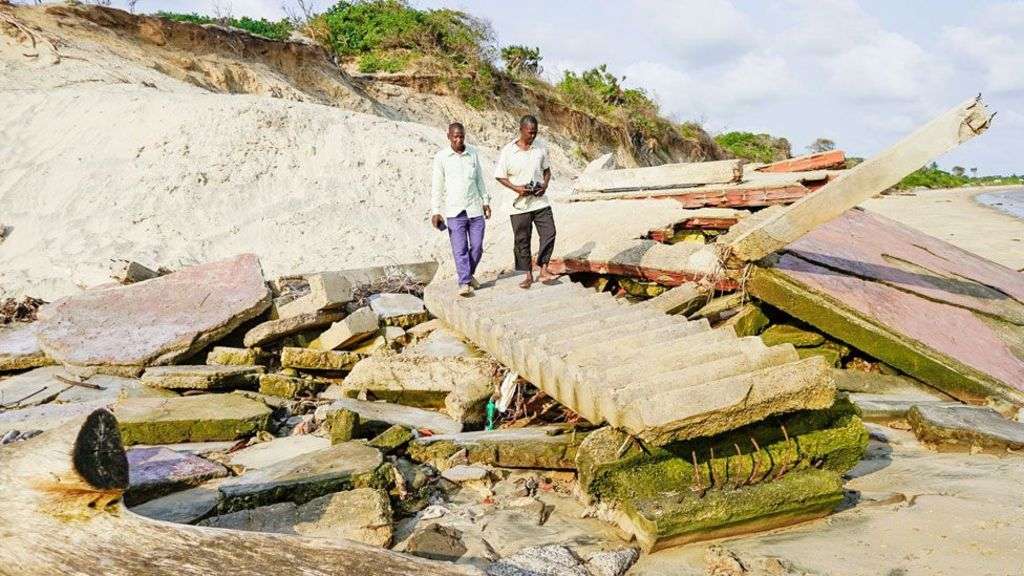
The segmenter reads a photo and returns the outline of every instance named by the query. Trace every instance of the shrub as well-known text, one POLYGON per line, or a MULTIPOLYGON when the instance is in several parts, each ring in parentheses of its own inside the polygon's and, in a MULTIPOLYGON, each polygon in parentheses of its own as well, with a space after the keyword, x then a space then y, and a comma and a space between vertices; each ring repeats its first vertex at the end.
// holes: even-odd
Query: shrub
POLYGON ((540 65, 542 58, 539 47, 531 48, 519 45, 511 45, 502 48, 501 53, 502 60, 504 61, 506 70, 513 75, 535 77, 541 73, 542 69, 540 65))
POLYGON ((790 153, 790 144, 785 138, 775 138, 768 134, 758 134, 734 131, 718 135, 715 140, 721 148, 735 157, 757 162, 769 163, 775 161, 788 158, 790 153))
POLYGON ((169 20, 197 24, 217 24, 236 28, 273 40, 284 40, 290 37, 293 27, 289 20, 269 21, 265 19, 254 19, 247 17, 237 18, 219 19, 195 13, 174 13, 173 12, 156 12, 156 16, 169 20))
POLYGON ((360 56, 358 62, 358 70, 363 73, 374 73, 381 72, 394 73, 399 72, 405 68, 408 62, 408 58, 401 55, 389 55, 376 52, 372 52, 360 56))

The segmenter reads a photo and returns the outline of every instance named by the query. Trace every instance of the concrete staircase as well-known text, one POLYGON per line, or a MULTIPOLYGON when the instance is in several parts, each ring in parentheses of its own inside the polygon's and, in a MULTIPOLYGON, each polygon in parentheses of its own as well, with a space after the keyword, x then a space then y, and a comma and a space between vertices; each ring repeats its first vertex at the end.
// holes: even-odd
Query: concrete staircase
POLYGON ((630 303, 562 279, 550 285, 536 284, 527 291, 518 287, 519 277, 509 277, 486 284, 472 297, 459 297, 452 280, 440 280, 427 287, 424 298, 430 312, 467 336, 472 341, 521 376, 594 424, 607 423, 654 444, 721 433, 778 413, 831 406, 835 393, 828 364, 821 358, 800 359, 792 345, 766 347, 758 337, 738 338, 731 328, 712 329, 706 320, 689 321, 680 316, 669 316, 648 305, 630 303))

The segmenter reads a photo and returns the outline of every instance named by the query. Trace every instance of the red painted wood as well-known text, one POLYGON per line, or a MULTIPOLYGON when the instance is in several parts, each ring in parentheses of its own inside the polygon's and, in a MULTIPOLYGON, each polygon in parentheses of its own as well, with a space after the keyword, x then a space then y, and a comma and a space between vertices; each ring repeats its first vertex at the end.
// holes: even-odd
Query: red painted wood
POLYGON ((756 169, 758 172, 794 172, 815 170, 844 167, 846 158, 844 152, 840 150, 834 150, 826 152, 811 154, 771 163, 756 169))
MULTIPOLYGON (((594 261, 578 259, 562 259, 552 258, 549 263, 550 270, 557 274, 584 272, 622 276, 652 281, 668 286, 677 286, 687 282, 695 282, 703 279, 698 276, 677 271, 658 269, 648 267, 603 261, 594 261)), ((715 289, 723 291, 735 291, 739 286, 735 280, 728 278, 723 278, 714 284, 715 289)))

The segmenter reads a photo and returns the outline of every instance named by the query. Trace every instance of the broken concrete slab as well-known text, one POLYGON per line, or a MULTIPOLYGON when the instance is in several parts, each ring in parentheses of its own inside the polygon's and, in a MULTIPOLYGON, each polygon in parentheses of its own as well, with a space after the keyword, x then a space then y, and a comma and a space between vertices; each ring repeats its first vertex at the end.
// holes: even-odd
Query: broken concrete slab
POLYGON ((237 511, 209 517, 199 522, 198 525, 216 528, 256 532, 265 532, 289 534, 294 533, 293 527, 295 520, 297 505, 292 502, 281 502, 237 511))
POLYGON ((255 401, 236 394, 206 394, 171 398, 137 398, 120 400, 114 407, 120 428, 122 441, 125 445, 140 444, 170 444, 182 442, 199 442, 237 439, 267 428, 271 411, 264 403, 255 401))
POLYGON ((338 444, 347 442, 353 439, 360 422, 359 415, 354 411, 346 409, 327 411, 324 423, 328 432, 331 444, 338 444))
POLYGON ((471 432, 421 437, 413 441, 408 448, 409 455, 414 459, 442 469, 450 457, 460 451, 465 450, 467 462, 508 468, 559 469, 571 470, 576 468, 576 457, 577 449, 586 436, 586 432, 571 431, 561 426, 543 426, 537 427, 471 432))
POLYGON ((265 369, 261 366, 233 365, 175 365, 173 366, 157 366, 147 368, 140 379, 142 383, 150 387, 176 390, 221 390, 239 388, 255 388, 265 369))
POLYGON ((429 320, 429 316, 422 300, 411 294, 384 293, 371 296, 368 300, 372 309, 379 317, 382 323, 389 326, 397 326, 405 329, 429 320))
POLYGON ((443 325, 440 327, 432 330, 430 334, 405 350, 405 354, 409 356, 438 357, 465 357, 469 358, 485 356, 480 350, 461 335, 443 325))
POLYGON ((652 167, 592 171, 581 174, 572 187, 576 193, 598 192, 605 193, 623 192, 639 190, 655 190, 679 188, 696 185, 738 182, 742 176, 742 168, 740 160, 724 160, 720 161, 668 164, 652 167))
POLYGON ((229 471, 222 465, 191 454, 177 452, 163 447, 149 447, 147 448, 134 448, 127 451, 129 471, 129 486, 124 496, 126 506, 133 506, 178 491, 200 485, 209 480, 229 476, 229 471))
POLYGON ((153 270, 138 262, 120 259, 112 262, 111 277, 117 282, 121 284, 131 284, 155 278, 161 275, 158 271, 153 270))
POLYGON ((37 321, 30 323, 19 323, 4 327, 0 327, 0 372, 21 370, 50 365, 54 363, 42 350, 37 340, 36 335, 40 325, 37 321))
POLYGON ((548 545, 524 548, 512 555, 499 560, 487 568, 487 576, 591 576, 584 563, 574 552, 564 545, 548 545))
POLYGON ((463 536, 462 532, 456 528, 436 523, 431 523, 417 529, 410 537, 403 542, 403 551, 412 555, 435 560, 454 562, 458 560, 469 550, 462 540, 463 536))
POLYGON ((276 307, 277 317, 284 319, 311 314, 321 311, 339 309, 352 300, 353 294, 353 288, 351 283, 343 274, 335 272, 324 272, 307 277, 309 293, 285 304, 276 307))
POLYGON ((925 125, 881 153, 857 165, 842 177, 831 181, 813 194, 806 197, 755 226, 734 237, 719 247, 723 255, 723 261, 754 262, 785 247, 819 226, 834 219, 866 200, 897 184, 901 179, 940 155, 985 131, 989 126, 992 118, 979 95, 960 104, 925 125))
POLYGON ((336 539, 341 538, 352 540, 373 546, 390 547, 394 531, 392 520, 392 512, 388 495, 384 490, 364 487, 318 497, 298 507, 294 527, 295 532, 304 536, 336 539))
POLYGON ((219 488, 224 497, 220 508, 221 512, 230 512, 285 501, 303 503, 323 495, 356 487, 376 486, 381 482, 378 471, 383 461, 381 452, 360 442, 347 442, 297 456, 230 479, 221 484, 219 488))
POLYGON ((975 448, 994 453, 1005 454, 1007 450, 1018 451, 1024 449, 1024 424, 1003 418, 998 412, 989 408, 975 406, 920 404, 910 408, 907 418, 915 434, 921 441, 932 445, 941 450, 968 450, 975 448))
POLYGON ((319 420, 325 420, 331 412, 342 410, 350 410, 358 414, 361 423, 380 422, 389 425, 400 425, 416 430, 429 430, 436 434, 452 434, 460 432, 462 428, 461 424, 439 413, 426 410, 383 402, 362 401, 349 398, 343 398, 334 401, 329 405, 317 408, 315 417, 319 420))
POLYGON ((247 470, 261 469, 300 455, 328 448, 332 444, 329 439, 309 434, 298 435, 275 438, 267 442, 261 442, 230 454, 228 461, 231 465, 241 465, 247 470))
POLYGON ((586 561, 586 567, 592 576, 624 576, 627 572, 639 558, 640 552, 635 548, 622 548, 624 549, 597 552, 589 556, 586 561))
POLYGON ((319 311, 281 319, 270 320, 257 325, 248 331, 243 338, 244 346, 251 348, 256 347, 299 333, 323 328, 329 326, 333 323, 344 319, 347 314, 344 310, 319 311))
POLYGON ((927 386, 909 377, 846 369, 833 371, 836 387, 838 391, 875 395, 882 395, 895 398, 930 400, 951 400, 952 398, 936 389, 927 386))
POLYGON ((777 172, 794 172, 829 169, 840 169, 845 167, 846 161, 845 153, 841 150, 832 150, 824 152, 814 153, 795 157, 771 163, 758 167, 755 171, 768 173, 777 172))
POLYGON ((38 430, 49 430, 60 426, 68 422, 85 416, 98 409, 108 407, 112 402, 108 400, 97 400, 99 401, 80 402, 61 404, 50 403, 31 407, 0 412, 0 434, 15 430, 23 432, 38 430))
POLYGON ((791 245, 772 267, 756 267, 747 282, 749 293, 831 336, 901 371, 962 401, 975 403, 1000 402, 1017 406, 1024 405, 1024 351, 1019 344, 1024 338, 1024 276, 877 215, 853 209, 837 219, 824 224, 791 245))
POLYGON ((153 519, 184 524, 192 524, 212 514, 219 503, 221 496, 217 487, 221 480, 215 480, 199 486, 177 492, 131 507, 131 512, 153 519))
POLYGON ((206 364, 211 365, 230 366, 234 365, 241 366, 249 366, 259 364, 262 354, 261 350, 257 348, 235 348, 231 347, 215 346, 208 353, 206 360, 206 364))
POLYGON ((87 291, 52 304, 40 324, 38 336, 41 347, 50 357, 63 364, 81 369, 124 375, 137 375, 144 366, 168 364, 192 355, 261 313, 269 306, 270 297, 257 257, 251 254, 189 268, 141 283, 101 290, 87 291))
POLYGON ((378 449, 387 454, 394 452, 403 447, 413 440, 415 436, 411 430, 403 426, 393 425, 388 429, 371 439, 367 444, 378 449))
MULTIPOLYGON (((738 337, 753 336, 758 335, 769 323, 769 319, 757 305, 751 303, 747 303, 740 307, 739 311, 724 321, 721 326, 732 328, 738 337)), ((765 342, 767 346, 775 345, 765 342)))
POLYGON ((705 304, 709 297, 707 293, 699 288, 697 284, 692 282, 687 282, 674 287, 651 299, 646 301, 644 305, 670 315, 679 314, 687 316, 705 304))
POLYGON ((918 405, 956 406, 960 403, 932 399, 910 398, 903 398, 884 395, 854 393, 848 395, 849 400, 857 407, 864 421, 887 425, 897 422, 905 422, 911 408, 918 405))
POLYGON ((411 343, 415 343, 426 338, 436 330, 446 327, 444 323, 437 319, 434 319, 418 324, 407 329, 407 334, 410 339, 411 343))
POLYGON ((339 351, 329 351, 292 347, 284 347, 281 352, 281 367, 317 371, 348 371, 360 360, 360 356, 351 352, 339 351))
POLYGON ((324 387, 324 383, 310 378, 294 377, 279 373, 263 374, 259 376, 259 393, 266 395, 289 399, 304 395, 310 395, 314 394, 324 387))
POLYGON ((48 366, 39 368, 4 379, 0 381, 0 406, 12 409, 25 408, 47 403, 53 400, 62 392, 71 386, 65 382, 59 380, 54 376, 65 373, 61 367, 48 366))
POLYGON ((369 307, 362 307, 353 312, 349 316, 333 324, 314 341, 310 347, 322 350, 333 350, 341 348, 348 348, 377 334, 380 321, 376 313, 369 307))
POLYGON ((784 324, 777 324, 771 326, 760 335, 765 344, 771 346, 786 343, 791 344, 796 347, 813 347, 822 345, 825 341, 825 337, 819 333, 802 329, 792 325, 784 324))
POLYGON ((588 163, 581 172, 581 175, 607 170, 614 169, 616 166, 615 154, 613 152, 609 152, 597 157, 589 162, 588 163))

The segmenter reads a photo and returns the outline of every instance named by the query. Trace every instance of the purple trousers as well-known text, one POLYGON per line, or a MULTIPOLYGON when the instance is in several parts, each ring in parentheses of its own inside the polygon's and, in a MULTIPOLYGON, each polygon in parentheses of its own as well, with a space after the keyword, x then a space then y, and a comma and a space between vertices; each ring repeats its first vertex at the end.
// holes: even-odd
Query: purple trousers
POLYGON ((485 226, 485 218, 481 216, 471 218, 467 216, 466 212, 462 211, 457 216, 446 219, 448 229, 454 257, 459 285, 468 285, 482 257, 485 226))

